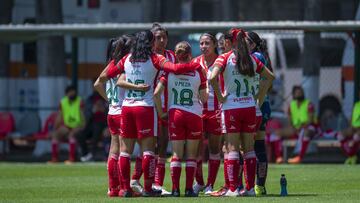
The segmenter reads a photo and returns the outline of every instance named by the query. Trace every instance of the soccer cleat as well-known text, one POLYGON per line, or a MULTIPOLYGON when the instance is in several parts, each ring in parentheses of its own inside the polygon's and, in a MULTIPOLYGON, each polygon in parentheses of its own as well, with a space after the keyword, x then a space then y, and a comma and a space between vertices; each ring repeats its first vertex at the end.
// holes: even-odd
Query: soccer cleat
POLYGON ((108 189, 107 195, 110 197, 115 197, 119 196, 119 190, 117 189, 108 189))
POLYGON ((213 193, 213 187, 211 185, 207 186, 204 190, 204 194, 207 195, 211 195, 209 194, 213 193))
POLYGON ((47 164, 54 164, 59 163, 59 160, 57 159, 52 159, 49 161, 47 161, 47 164))
POLYGON ((168 191, 163 188, 162 186, 156 185, 153 184, 152 187, 153 190, 158 191, 159 194, 161 194, 161 196, 170 196, 171 194, 172 193, 168 191))
POLYGON ((160 197, 160 195, 159 191, 151 189, 151 191, 145 191, 145 189, 142 193, 142 197, 160 197))
POLYGON ((93 154, 91 153, 90 153, 86 154, 86 155, 81 157, 80 160, 82 162, 86 162, 93 161, 93 154))
POLYGON ((300 156, 296 156, 288 160, 288 163, 291 164, 300 164, 301 162, 302 161, 300 156))
POLYGON ((133 192, 129 190, 120 190, 118 194, 119 197, 125 197, 126 198, 133 197, 133 192))
POLYGON ((223 196, 230 197, 238 197, 239 195, 239 190, 237 189, 233 191, 232 192, 229 188, 223 196))
POLYGON ((255 188, 254 188, 256 196, 261 196, 266 195, 266 190, 264 186, 255 185, 255 188))
POLYGON ((185 192, 185 197, 198 197, 198 194, 196 193, 191 189, 187 190, 185 192))
POLYGON ((64 163, 66 165, 71 165, 75 163, 75 160, 74 160, 68 159, 70 160, 65 160, 64 163))
POLYGON ((240 196, 256 196, 254 188, 249 189, 251 190, 242 189, 244 190, 240 191, 240 196))
POLYGON ((199 194, 199 192, 203 191, 205 187, 204 185, 201 185, 196 182, 193 186, 193 191, 197 194, 199 194))
POLYGON ((275 162, 276 164, 280 164, 284 163, 284 161, 282 157, 277 157, 275 162))
POLYGON ((222 187, 217 191, 212 192, 210 195, 210 196, 217 197, 224 196, 224 195, 228 190, 228 188, 224 186, 222 187))
POLYGON ((176 197, 180 197, 180 190, 176 189, 174 190, 172 190, 171 195, 171 196, 176 197))
POLYGON ((130 182, 130 186, 132 190, 136 192, 141 193, 143 192, 143 187, 140 183, 139 180, 131 180, 130 182))
POLYGON ((346 165, 350 165, 352 160, 351 161, 352 157, 348 157, 345 161, 344 164, 346 165))
POLYGON ((344 164, 349 165, 356 165, 357 161, 357 157, 355 154, 354 156, 348 157, 345 162, 344 164))

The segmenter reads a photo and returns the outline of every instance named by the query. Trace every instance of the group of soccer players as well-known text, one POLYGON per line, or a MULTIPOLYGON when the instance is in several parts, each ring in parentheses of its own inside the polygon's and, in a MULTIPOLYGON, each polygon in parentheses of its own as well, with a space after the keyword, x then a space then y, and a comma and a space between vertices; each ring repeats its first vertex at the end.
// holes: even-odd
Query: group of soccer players
POLYGON ((108 124, 111 135, 111 146, 107 165, 108 169, 109 186, 108 195, 124 197, 180 196, 180 179, 182 161, 186 163, 185 171, 186 175, 185 196, 196 197, 202 190, 206 195, 219 196, 252 196, 266 194, 265 185, 267 170, 267 163, 264 139, 264 127, 270 111, 266 94, 272 83, 274 77, 264 41, 254 32, 246 32, 241 29, 233 28, 218 41, 212 33, 204 33, 200 36, 199 44, 202 55, 193 58, 190 44, 184 40, 175 46, 174 52, 167 50, 168 31, 156 22, 150 30, 141 31, 133 35, 124 35, 109 42, 107 53, 107 65, 98 78, 94 85, 99 94, 109 102, 108 124), (172 154, 170 167, 172 183, 172 192, 167 192, 163 187, 165 173, 166 151, 169 139, 172 145, 172 154), (209 169, 206 185, 202 176, 202 150, 203 139, 208 139, 209 147, 209 169), (225 185, 218 191, 213 190, 221 159, 221 152, 223 152, 225 185), (141 153, 137 158, 134 171, 131 178, 130 157, 137 142, 139 144, 141 153), (143 188, 139 181, 142 175, 144 179, 143 188), (242 173, 246 184, 242 184, 242 173), (222 53, 218 54, 218 46, 222 53), (195 178, 197 183, 193 184, 195 178))

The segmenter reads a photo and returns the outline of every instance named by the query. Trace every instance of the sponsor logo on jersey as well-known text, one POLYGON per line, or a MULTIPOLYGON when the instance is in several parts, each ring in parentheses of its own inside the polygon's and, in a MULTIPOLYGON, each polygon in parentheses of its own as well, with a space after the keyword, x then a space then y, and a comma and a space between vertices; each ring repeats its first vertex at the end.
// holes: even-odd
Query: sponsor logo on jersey
POLYGON ((192 136, 196 136, 201 135, 202 132, 200 131, 196 132, 191 132, 191 134, 192 136))
POLYGON ((150 129, 144 129, 137 131, 142 134, 147 134, 152 130, 150 129))

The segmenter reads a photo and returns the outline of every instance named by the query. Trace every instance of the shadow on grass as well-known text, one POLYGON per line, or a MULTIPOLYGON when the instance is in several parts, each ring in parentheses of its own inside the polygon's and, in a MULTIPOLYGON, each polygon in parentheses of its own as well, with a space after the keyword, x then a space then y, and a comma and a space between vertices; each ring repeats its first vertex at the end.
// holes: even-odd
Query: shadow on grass
POLYGON ((319 195, 317 194, 289 194, 286 196, 282 196, 278 194, 268 194, 264 196, 259 196, 262 197, 315 197, 319 195))

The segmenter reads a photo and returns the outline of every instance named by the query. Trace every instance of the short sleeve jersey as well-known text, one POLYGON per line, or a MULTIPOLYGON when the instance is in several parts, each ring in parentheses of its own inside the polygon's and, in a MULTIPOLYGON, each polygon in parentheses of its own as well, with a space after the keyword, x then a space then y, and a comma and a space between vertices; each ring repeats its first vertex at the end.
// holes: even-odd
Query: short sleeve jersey
MULTIPOLYGON (((224 110, 251 107, 255 106, 255 102, 254 97, 251 90, 254 82, 254 78, 249 76, 243 75, 237 70, 236 63, 236 57, 232 50, 229 52, 221 55, 217 58, 215 62, 215 66, 221 67, 222 74, 224 79, 224 93, 227 97, 226 101, 222 105, 222 109, 224 110)), ((251 56, 254 68, 256 73, 261 73, 264 67, 264 65, 255 57, 251 56)))
POLYGON ((206 76, 202 71, 200 67, 194 71, 186 73, 187 74, 178 75, 171 73, 166 73, 159 79, 168 89, 169 109, 174 109, 174 108, 182 110, 201 116, 203 109, 202 105, 199 100, 199 90, 206 88, 206 76))

